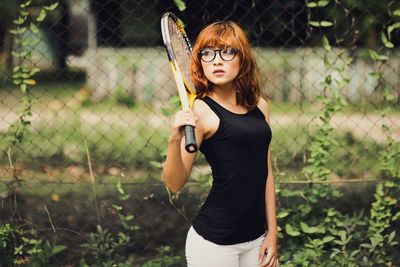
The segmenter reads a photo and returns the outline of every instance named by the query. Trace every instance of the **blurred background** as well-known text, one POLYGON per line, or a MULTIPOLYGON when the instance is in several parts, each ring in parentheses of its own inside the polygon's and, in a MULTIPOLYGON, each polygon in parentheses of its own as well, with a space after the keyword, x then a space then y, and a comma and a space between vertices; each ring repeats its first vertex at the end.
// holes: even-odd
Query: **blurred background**
MULTIPOLYGON (((192 43, 204 25, 217 20, 235 20, 241 24, 250 38, 258 62, 263 93, 270 98, 272 135, 272 150, 277 187, 282 250, 307 243, 306 239, 299 239, 296 231, 314 239, 326 237, 326 231, 315 231, 303 227, 309 218, 317 228, 327 216, 319 216, 322 211, 332 207, 351 220, 344 233, 358 242, 348 246, 355 252, 363 239, 350 234, 356 229, 370 229, 372 204, 377 202, 376 191, 380 184, 398 178, 400 170, 400 21, 399 1, 381 0, 310 1, 292 0, 271 1, 251 0, 220 1, 124 0, 31 0, 0 0, 0 214, 3 266, 10 264, 38 266, 184 266, 183 249, 187 231, 211 184, 210 171, 203 156, 199 154, 189 182, 180 193, 170 194, 161 181, 161 167, 164 159, 171 115, 178 107, 175 84, 161 39, 160 18, 164 12, 171 11, 181 18, 192 43), (311 195, 321 197, 322 202, 303 197, 314 184, 322 185, 311 195), (312 212, 297 213, 305 198, 312 212), (337 190, 337 194, 324 194, 326 188, 337 190), (297 225, 288 223, 290 218, 299 220, 297 225), (314 170, 323 168, 320 178, 314 170)), ((382 192, 391 220, 381 227, 383 240, 389 240, 390 230, 399 225, 397 196, 386 183, 382 192)), ((383 244, 386 259, 371 265, 361 263, 364 245, 353 256, 355 265, 331 265, 336 266, 398 266, 400 254, 383 244)), ((282 263, 286 266, 302 266, 299 262, 308 262, 306 266, 330 266, 310 260, 305 251, 301 260, 282 252, 282 263)), ((322 242, 320 260, 335 259, 326 253, 339 244, 322 242)), ((393 235, 391 242, 399 239, 393 235)))

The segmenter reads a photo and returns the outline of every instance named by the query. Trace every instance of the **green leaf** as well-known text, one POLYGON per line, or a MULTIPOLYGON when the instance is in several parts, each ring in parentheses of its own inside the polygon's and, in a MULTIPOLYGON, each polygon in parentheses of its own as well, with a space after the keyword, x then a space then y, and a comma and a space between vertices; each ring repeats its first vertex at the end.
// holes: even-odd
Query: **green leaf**
POLYGON ((327 39, 326 35, 323 35, 322 39, 322 43, 325 50, 327 51, 331 51, 331 46, 330 46, 328 38, 327 39))
POLYGON ((334 25, 332 22, 328 21, 309 21, 309 24, 314 27, 330 27, 334 25))
POLYGON ((388 40, 384 32, 381 32, 381 39, 385 47, 389 48, 393 48, 394 47, 393 43, 388 40))
POLYGON ((44 6, 43 8, 48 11, 52 11, 56 9, 57 8, 59 3, 57 2, 54 3, 49 6, 44 6))
POLYGON ((287 223, 285 226, 286 233, 290 236, 299 236, 301 234, 298 230, 294 229, 291 225, 287 223))
POLYGON ((13 79, 17 79, 21 78, 22 74, 19 72, 15 73, 12 77, 13 79))
POLYGON ((126 194, 122 196, 119 198, 124 201, 130 198, 130 194, 126 194))
POLYGON ((312 26, 316 27, 320 27, 320 23, 317 21, 309 21, 309 24, 312 26))
POLYGON ((24 27, 20 27, 20 28, 15 29, 17 30, 12 30, 10 31, 11 33, 16 35, 19 34, 23 34, 26 30, 28 28, 24 27))
POLYGON ((14 251, 14 255, 22 255, 23 249, 23 245, 19 245, 21 246, 15 247, 14 251))
POLYGON ((45 10, 43 9, 41 9, 39 14, 37 18, 36 19, 37 22, 42 22, 45 18, 47 14, 45 10))
POLYGON ((22 8, 25 8, 29 6, 30 6, 32 1, 30 0, 28 1, 27 1, 24 3, 20 4, 21 9, 22 8))
POLYGON ((391 241, 395 238, 396 234, 396 231, 392 231, 389 235, 388 237, 388 241, 391 242, 393 242, 391 241))
POLYGON ((383 72, 370 72, 368 75, 373 78, 377 79, 381 78, 383 74, 381 73, 383 72))
POLYGON ((20 88, 23 93, 26 93, 27 89, 27 85, 23 83, 23 84, 20 85, 20 88))
POLYGON ((393 14, 395 16, 400 16, 400 9, 398 9, 394 11, 393 14))
POLYGON ((309 2, 307 3, 307 7, 311 8, 320 7, 324 7, 329 4, 330 0, 319 0, 321 1, 313 2, 309 2))
POLYGON ((376 188, 376 194, 379 196, 384 196, 383 186, 381 182, 376 188))
POLYGON ((308 6, 306 7, 313 8, 317 7, 317 3, 315 2, 308 2, 307 5, 308 6))
POLYGON ((281 192, 281 196, 284 197, 302 196, 302 191, 298 190, 294 190, 284 189, 281 192))
POLYGON ((178 7, 179 11, 184 11, 186 9, 186 5, 184 1, 182 0, 174 0, 175 5, 178 7))
POLYGON ((125 218, 126 221, 130 221, 135 218, 134 217, 133 215, 129 215, 125 217, 125 218))
POLYGON ((19 15, 18 19, 13 20, 13 22, 14 24, 19 25, 23 24, 25 21, 25 19, 20 16, 19 15))
POLYGON ((398 23, 395 23, 391 25, 389 25, 387 31, 389 35, 390 35, 393 30, 400 28, 400 22, 396 22, 398 23))
POLYGON ((392 101, 396 99, 396 96, 392 94, 389 94, 385 96, 385 99, 388 101, 392 101))
POLYGON ((22 81, 21 79, 14 79, 13 82, 15 85, 20 85, 22 81))
POLYGON ((58 246, 53 247, 51 251, 51 254, 54 255, 55 255, 63 251, 68 247, 64 245, 56 245, 58 246))
POLYGON ((289 215, 289 211, 285 211, 287 210, 283 211, 279 211, 277 214, 277 218, 279 218, 277 219, 284 218, 289 215))
POLYGON ((13 78, 24 78, 25 79, 30 77, 29 74, 23 73, 22 73, 18 72, 20 73, 15 73, 13 76, 13 78))
POLYGON ((317 2, 317 6, 320 7, 324 7, 328 5, 330 1, 331 0, 321 0, 317 2))
POLYGON ((381 55, 376 52, 377 51, 372 50, 368 50, 370 58, 377 61, 385 61, 389 59, 386 55, 381 55))
POLYGON ((324 243, 328 243, 335 239, 335 237, 331 236, 325 236, 324 238, 323 236, 322 242, 324 243))
POLYGON ((399 219, 400 217, 400 211, 398 212, 392 217, 392 221, 395 221, 399 219))
POLYGON ((351 251, 350 258, 355 258, 353 257, 361 251, 359 250, 354 250, 352 253, 351 251))
POLYGON ((24 83, 30 85, 35 85, 36 83, 36 81, 32 79, 28 79, 24 80, 24 83))
POLYGON ((40 69, 36 67, 33 67, 33 68, 29 70, 29 74, 31 77, 37 73, 40 72, 40 69))
POLYGON ((33 24, 35 23, 30 23, 30 30, 35 34, 39 32, 39 30, 37 26, 38 25, 33 24))
POLYGON ((113 203, 112 207, 117 210, 122 210, 122 207, 118 205, 114 204, 113 203))
POLYGON ((117 185, 117 188, 118 192, 122 195, 126 194, 125 193, 122 187, 122 185, 120 181, 118 181, 116 187, 117 185))
POLYGON ((330 27, 334 25, 333 22, 327 21, 322 21, 320 22, 322 27, 330 27))
POLYGON ((169 117, 172 113, 170 109, 165 108, 161 108, 161 112, 164 116, 169 117))
POLYGON ((310 234, 315 233, 320 233, 324 231, 318 227, 312 226, 308 226, 306 223, 302 222, 301 221, 300 225, 303 232, 306 233, 310 234))
POLYGON ((302 231, 306 233, 310 233, 309 230, 310 228, 306 223, 302 222, 300 224, 302 231))
POLYGON ((163 164, 161 162, 155 161, 150 161, 150 164, 155 167, 159 169, 162 169, 163 168, 163 164))

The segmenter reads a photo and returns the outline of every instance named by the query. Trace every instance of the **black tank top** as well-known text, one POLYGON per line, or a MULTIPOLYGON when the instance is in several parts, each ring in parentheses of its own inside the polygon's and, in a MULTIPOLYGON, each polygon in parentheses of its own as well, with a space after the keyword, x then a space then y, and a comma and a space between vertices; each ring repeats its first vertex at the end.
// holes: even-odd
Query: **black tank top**
POLYGON ((215 113, 220 118, 219 126, 214 135, 204 141, 199 148, 212 168, 213 181, 211 189, 205 201, 193 223, 193 228, 205 239, 220 245, 230 245, 253 240, 261 236, 266 231, 265 190, 268 172, 267 161, 268 149, 271 139, 271 131, 262 112, 258 107, 244 114, 232 113, 207 96, 202 99, 215 113))

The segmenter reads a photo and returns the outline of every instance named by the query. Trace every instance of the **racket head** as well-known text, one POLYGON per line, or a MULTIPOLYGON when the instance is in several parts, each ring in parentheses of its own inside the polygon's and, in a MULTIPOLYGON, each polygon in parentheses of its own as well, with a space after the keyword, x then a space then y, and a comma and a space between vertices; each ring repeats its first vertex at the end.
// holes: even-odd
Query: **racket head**
MULTIPOLYGON (((176 16, 170 12, 166 12, 161 19, 161 28, 164 44, 166 49, 178 90, 182 106, 185 110, 191 107, 196 96, 193 85, 190 78, 190 67, 192 48, 181 21, 176 16)), ((198 149, 196 142, 194 126, 190 125, 185 125, 184 129, 185 139, 185 148, 188 153, 195 153, 198 149)))
MULTIPOLYGON (((161 29, 163 41, 168 55, 169 60, 173 66, 172 68, 175 78, 179 84, 180 76, 184 85, 185 91, 188 101, 189 106, 191 107, 196 97, 195 88, 190 78, 190 70, 192 47, 189 39, 185 31, 182 21, 171 12, 166 12, 161 19, 161 29)), ((183 108, 186 100, 182 99, 181 92, 180 94, 181 101, 183 108)), ((180 87, 178 83, 178 91, 180 87)))

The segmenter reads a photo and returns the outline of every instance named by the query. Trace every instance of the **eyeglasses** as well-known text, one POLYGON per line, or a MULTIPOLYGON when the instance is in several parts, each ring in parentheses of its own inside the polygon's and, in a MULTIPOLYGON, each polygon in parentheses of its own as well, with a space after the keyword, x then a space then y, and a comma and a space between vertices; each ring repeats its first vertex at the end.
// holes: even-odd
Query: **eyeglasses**
POLYGON ((222 60, 226 61, 230 61, 234 59, 236 55, 239 51, 238 50, 234 48, 218 49, 217 49, 206 48, 199 51, 200 58, 205 62, 209 62, 213 61, 216 57, 216 56, 218 52, 222 60))

